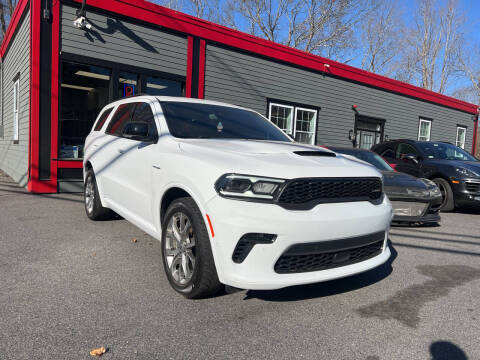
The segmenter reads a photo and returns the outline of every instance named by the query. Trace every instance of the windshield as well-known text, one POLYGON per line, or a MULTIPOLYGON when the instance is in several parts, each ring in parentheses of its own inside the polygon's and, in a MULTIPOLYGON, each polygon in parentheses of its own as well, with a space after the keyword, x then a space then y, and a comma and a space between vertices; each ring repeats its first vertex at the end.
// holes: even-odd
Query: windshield
POLYGON ((393 171, 392 167, 381 157, 375 153, 369 151, 365 151, 352 149, 343 149, 339 150, 332 150, 338 153, 349 155, 353 156, 361 160, 369 163, 378 169, 382 171, 393 171))
POLYGON ((162 109, 170 132, 174 137, 183 138, 203 138, 226 139, 241 139, 264 140, 291 142, 289 137, 267 120, 258 114, 252 111, 224 106, 197 103, 181 102, 162 102, 162 109))
POLYGON ((426 159, 437 160, 450 160, 473 161, 478 161, 478 160, 462 149, 458 147, 451 144, 446 143, 428 142, 419 142, 418 145, 425 155, 426 159))

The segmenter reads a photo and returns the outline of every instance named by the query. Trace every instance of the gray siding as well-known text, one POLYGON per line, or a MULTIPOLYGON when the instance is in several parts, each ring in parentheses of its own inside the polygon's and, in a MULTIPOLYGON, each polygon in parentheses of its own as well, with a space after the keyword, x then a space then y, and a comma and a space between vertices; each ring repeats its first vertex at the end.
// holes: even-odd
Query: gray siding
POLYGON ((1 99, 2 108, 3 137, 0 137, 0 168, 22 186, 25 186, 28 180, 28 154, 29 132, 29 77, 30 73, 29 64, 30 41, 29 40, 30 15, 28 11, 14 37, 2 63, 3 73, 1 99), (19 72, 19 140, 18 144, 13 144, 13 80, 19 72))
POLYGON ((183 76, 186 74, 187 52, 187 38, 167 33, 92 12, 88 11, 88 19, 92 26, 90 31, 86 31, 75 28, 72 22, 76 17, 75 13, 76 9, 69 6, 62 5, 61 16, 61 51, 92 57, 99 59, 161 71, 183 76))
POLYGON ((399 138, 417 138, 418 132, 419 117, 433 118, 431 139, 449 141, 455 143, 457 124, 468 126, 467 132, 466 149, 471 150, 473 131, 472 115, 463 112, 362 85, 312 72, 208 44, 206 59, 205 90, 206 99, 222 101, 251 108, 266 115, 268 98, 293 102, 321 108, 318 118, 317 144, 334 145, 351 145, 348 139, 348 131, 354 128, 355 113, 352 109, 352 104, 357 104, 360 115, 382 118, 386 120, 385 133, 390 139, 399 138))

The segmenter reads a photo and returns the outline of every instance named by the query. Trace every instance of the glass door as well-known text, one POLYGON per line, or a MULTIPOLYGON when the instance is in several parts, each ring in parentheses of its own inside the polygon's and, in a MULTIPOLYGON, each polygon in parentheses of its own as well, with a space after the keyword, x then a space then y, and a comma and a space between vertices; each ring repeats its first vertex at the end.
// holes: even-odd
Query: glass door
POLYGON ((381 119, 372 118, 357 116, 355 125, 356 129, 356 134, 355 147, 363 149, 371 149, 375 145, 381 143, 383 140, 384 124, 385 120, 381 119))

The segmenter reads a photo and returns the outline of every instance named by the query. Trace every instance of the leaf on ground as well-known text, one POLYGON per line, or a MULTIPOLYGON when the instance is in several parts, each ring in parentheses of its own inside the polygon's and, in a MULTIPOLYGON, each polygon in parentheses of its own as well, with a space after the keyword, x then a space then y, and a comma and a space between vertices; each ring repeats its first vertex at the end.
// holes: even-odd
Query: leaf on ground
POLYGON ((106 352, 106 348, 102 346, 102 347, 91 350, 90 353, 91 356, 101 356, 106 352))
POLYGON ((132 243, 137 243, 137 239, 135 238, 133 238, 132 241, 132 243))

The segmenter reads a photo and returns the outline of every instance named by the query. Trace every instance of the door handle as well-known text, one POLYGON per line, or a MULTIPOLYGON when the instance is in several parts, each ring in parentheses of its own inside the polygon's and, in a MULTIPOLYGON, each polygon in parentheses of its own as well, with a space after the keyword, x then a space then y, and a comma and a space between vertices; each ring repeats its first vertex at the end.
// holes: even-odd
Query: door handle
POLYGON ((118 152, 121 154, 123 154, 127 152, 129 150, 127 149, 118 149, 118 152))

